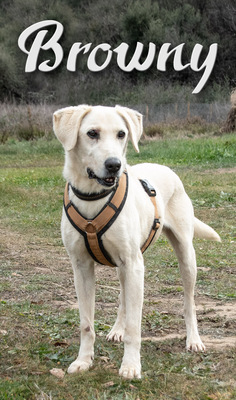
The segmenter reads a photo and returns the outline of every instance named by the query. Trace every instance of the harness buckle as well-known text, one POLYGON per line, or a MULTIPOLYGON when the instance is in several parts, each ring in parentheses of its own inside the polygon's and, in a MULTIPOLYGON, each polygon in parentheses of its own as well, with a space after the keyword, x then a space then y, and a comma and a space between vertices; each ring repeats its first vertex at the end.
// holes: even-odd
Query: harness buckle
POLYGON ((88 221, 88 222, 85 228, 85 232, 88 233, 96 233, 97 230, 92 221, 88 221))
POLYGON ((144 179, 140 179, 140 181, 144 189, 150 197, 155 197, 156 195, 156 191, 152 185, 147 181, 149 180, 144 179))
POLYGON ((152 229, 156 231, 159 229, 160 225, 160 220, 157 218, 154 219, 154 220, 152 229))

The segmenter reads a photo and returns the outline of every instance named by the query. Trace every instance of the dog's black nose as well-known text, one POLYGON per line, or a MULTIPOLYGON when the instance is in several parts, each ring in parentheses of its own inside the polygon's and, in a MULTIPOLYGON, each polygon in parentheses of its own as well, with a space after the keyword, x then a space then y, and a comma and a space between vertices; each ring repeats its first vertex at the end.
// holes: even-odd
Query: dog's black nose
POLYGON ((105 162, 105 167, 108 172, 112 174, 116 173, 120 170, 121 166, 121 162, 118 158, 114 157, 109 157, 105 162))

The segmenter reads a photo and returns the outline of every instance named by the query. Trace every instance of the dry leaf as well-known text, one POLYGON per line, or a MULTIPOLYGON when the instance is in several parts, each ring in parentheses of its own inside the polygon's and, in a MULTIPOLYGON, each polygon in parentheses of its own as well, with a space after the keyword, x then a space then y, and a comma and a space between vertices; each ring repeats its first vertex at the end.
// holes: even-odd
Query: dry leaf
POLYGON ((63 341, 57 341, 52 344, 56 347, 67 347, 69 344, 67 342, 63 341))
POLYGON ((65 375, 65 373, 62 369, 54 368, 50 370, 50 373, 56 377, 60 379, 63 379, 65 375))
POLYGON ((110 381, 102 385, 104 387, 110 387, 114 385, 114 382, 112 381, 110 381))

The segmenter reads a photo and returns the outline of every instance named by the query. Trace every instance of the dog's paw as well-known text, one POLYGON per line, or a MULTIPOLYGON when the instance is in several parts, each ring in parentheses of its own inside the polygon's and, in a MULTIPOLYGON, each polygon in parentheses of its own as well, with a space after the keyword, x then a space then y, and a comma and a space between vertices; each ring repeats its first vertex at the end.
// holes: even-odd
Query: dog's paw
POLYGON ((92 364, 92 359, 91 362, 88 362, 81 360, 78 359, 71 363, 67 371, 69 374, 73 374, 81 372, 86 371, 90 368, 92 364))
POLYGON ((128 364, 122 364, 120 369, 119 371, 119 375, 124 378, 127 379, 141 379, 141 367, 140 365, 128 364))
POLYGON ((204 345, 199 336, 196 340, 187 340, 186 347, 187 351, 196 352, 204 352, 206 349, 205 345, 204 345))
POLYGON ((124 338, 124 329, 120 328, 112 328, 112 329, 106 337, 107 340, 110 341, 118 342, 122 342, 124 338))

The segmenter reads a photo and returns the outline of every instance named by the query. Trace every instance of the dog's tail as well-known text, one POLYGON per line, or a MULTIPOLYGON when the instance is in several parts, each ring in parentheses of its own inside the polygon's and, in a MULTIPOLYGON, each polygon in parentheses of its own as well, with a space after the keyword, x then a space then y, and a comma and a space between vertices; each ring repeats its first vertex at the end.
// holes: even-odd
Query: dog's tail
POLYGON ((194 237, 216 241, 221 242, 221 238, 220 237, 212 228, 195 217, 194 220, 194 237))

